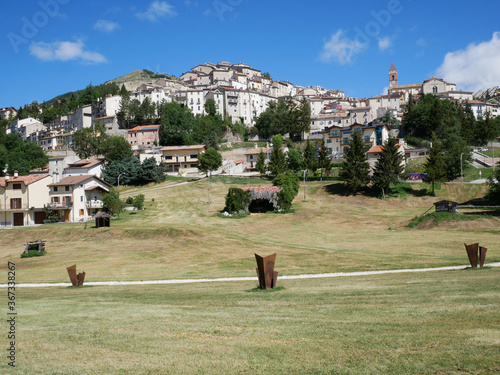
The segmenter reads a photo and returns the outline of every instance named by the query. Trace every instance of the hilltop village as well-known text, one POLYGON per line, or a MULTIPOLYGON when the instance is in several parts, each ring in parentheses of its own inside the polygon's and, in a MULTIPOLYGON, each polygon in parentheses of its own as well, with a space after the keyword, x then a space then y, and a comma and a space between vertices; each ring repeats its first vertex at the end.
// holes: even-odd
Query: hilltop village
MULTIPOLYGON (((391 137, 400 138, 399 129, 410 98, 416 99, 427 94, 459 104, 467 104, 477 120, 486 116, 496 118, 500 113, 500 104, 494 98, 500 94, 498 87, 477 93, 457 90, 456 85, 439 78, 429 78, 420 83, 401 84, 395 64, 390 65, 387 78, 388 88, 387 94, 366 98, 349 97, 342 91, 315 86, 307 87, 295 85, 287 81, 274 81, 270 75, 243 63, 235 64, 221 62, 197 65, 178 78, 163 76, 145 82, 123 79, 115 82, 121 92, 97 98, 91 103, 77 107, 68 114, 54 116, 47 121, 39 115, 19 116, 20 109, 10 107, 0 108, 0 119, 7 123, 4 134, 17 134, 20 139, 35 143, 50 155, 48 164, 23 176, 17 171, 12 171, 11 175, 4 170, 0 179, 0 194, 3 198, 0 226, 42 224, 47 217, 47 207, 63 221, 75 222, 88 220, 103 208, 103 197, 113 186, 102 178, 106 160, 96 157, 79 158, 73 151, 74 135, 83 129, 96 129, 98 123, 108 136, 124 138, 141 162, 151 158, 167 166, 163 172, 178 175, 198 175, 198 156, 208 148, 205 144, 166 145, 161 143, 160 123, 148 123, 148 118, 159 118, 158 108, 167 103, 176 103, 187 109, 195 116, 207 116, 207 102, 213 103, 215 112, 229 124, 238 124, 246 129, 247 139, 251 141, 270 141, 254 131, 259 119, 273 103, 284 101, 298 106, 302 103, 308 107, 308 123, 299 139, 322 140, 331 159, 342 158, 354 132, 360 134, 373 164, 383 144, 391 137), (139 124, 124 111, 125 105, 146 106, 153 111, 139 124)), ((254 173, 258 154, 262 151, 269 155, 270 147, 259 147, 234 152, 223 153, 224 164, 216 173, 240 174, 254 173)), ((398 144, 401 154, 426 156, 426 150, 409 149, 402 139, 398 144)), ((241 141, 241 135, 228 132, 225 136, 229 142, 241 141)), ((61 105, 61 99, 52 105, 61 105)))

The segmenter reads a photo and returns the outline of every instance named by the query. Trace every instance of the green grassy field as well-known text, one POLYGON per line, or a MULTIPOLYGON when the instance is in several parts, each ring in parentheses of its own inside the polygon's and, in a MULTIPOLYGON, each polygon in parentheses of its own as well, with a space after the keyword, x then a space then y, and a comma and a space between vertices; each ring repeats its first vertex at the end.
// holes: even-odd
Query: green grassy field
MULTIPOLYGON (((486 269, 304 280, 277 280, 284 289, 269 292, 255 291, 256 282, 232 282, 146 286, 105 286, 34 288, 17 288, 17 374, 126 374, 197 373, 204 374, 255 373, 417 374, 500 373, 499 268, 486 269)), ((450 266, 468 264, 463 243, 477 242, 488 248, 487 262, 500 262, 500 219, 497 212, 471 211, 462 213, 481 214, 474 220, 428 221, 414 228, 407 227, 413 218, 424 213, 434 202, 444 198, 464 202, 483 195, 486 188, 481 185, 442 184, 435 197, 422 195, 429 186, 417 184, 401 198, 383 200, 364 196, 347 197, 335 194, 340 189, 337 182, 307 182, 307 199, 304 203, 302 186, 294 202, 295 214, 253 214, 243 219, 218 218, 228 187, 244 184, 264 185, 267 181, 220 178, 212 182, 212 204, 208 204, 207 180, 171 188, 172 181, 142 190, 125 188, 122 197, 142 193, 146 196, 146 210, 135 213, 124 213, 107 228, 96 229, 90 224, 60 224, 0 230, 0 284, 7 282, 7 261, 16 262, 16 283, 69 282, 65 267, 75 264, 86 273, 86 281, 137 280, 255 276, 254 252, 263 255, 278 252, 276 268, 282 275, 450 266), (47 256, 19 259, 24 242, 41 238, 47 241, 47 256)), ((0 303, 6 317, 7 295, 2 292, 0 303)), ((0 362, 0 372, 10 371, 4 357, 0 362)), ((7 325, 0 343, 6 347, 7 325)))

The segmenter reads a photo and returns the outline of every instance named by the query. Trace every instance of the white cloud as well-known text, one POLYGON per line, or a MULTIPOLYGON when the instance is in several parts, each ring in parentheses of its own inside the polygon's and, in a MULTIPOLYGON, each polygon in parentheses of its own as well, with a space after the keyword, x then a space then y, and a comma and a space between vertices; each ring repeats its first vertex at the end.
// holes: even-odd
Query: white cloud
POLYGON ((350 39, 344 35, 344 31, 339 29, 323 46, 323 51, 320 58, 323 62, 332 62, 330 61, 335 60, 342 64, 346 64, 351 63, 356 55, 368 48, 368 45, 362 43, 358 40, 350 39))
POLYGON ((94 24, 94 29, 97 30, 109 33, 113 32, 115 30, 120 28, 120 26, 118 23, 106 20, 100 19, 94 24))
POLYGON ((424 38, 420 38, 416 41, 416 45, 422 47, 426 46, 426 42, 424 38))
POLYGON ((174 10, 173 6, 164 1, 153 1, 145 12, 139 12, 134 15, 140 19, 147 20, 153 22, 158 22, 159 18, 175 17, 178 13, 174 10))
POLYGON ((392 41, 390 37, 386 37, 384 38, 378 38, 378 47, 380 51, 384 51, 388 49, 392 45, 392 41))
POLYGON ((99 53, 86 50, 83 42, 79 41, 76 42, 65 41, 61 42, 48 43, 40 42, 32 42, 29 48, 32 55, 43 61, 62 61, 79 60, 86 63, 103 63, 107 61, 105 57, 99 53))
POLYGON ((495 32, 490 41, 483 42, 476 44, 472 43, 462 50, 447 53, 442 64, 436 71, 436 76, 444 78, 445 80, 456 84, 458 88, 473 91, 492 87, 500 84, 500 32, 495 32))

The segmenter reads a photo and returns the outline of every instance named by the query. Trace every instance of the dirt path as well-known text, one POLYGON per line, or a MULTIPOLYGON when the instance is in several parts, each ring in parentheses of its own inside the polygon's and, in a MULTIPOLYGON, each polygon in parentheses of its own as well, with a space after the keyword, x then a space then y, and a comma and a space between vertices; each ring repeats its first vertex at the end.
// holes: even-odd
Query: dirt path
MULTIPOLYGON (((322 278, 365 276, 386 274, 427 272, 438 271, 461 270, 470 266, 465 265, 460 266, 455 266, 431 268, 413 269, 386 270, 378 271, 350 272, 315 274, 294 275, 285 276, 279 276, 279 280, 307 279, 322 278)), ((197 283, 217 282, 238 281, 258 281, 257 277, 236 277, 232 278, 197 279, 180 279, 160 280, 138 281, 119 281, 97 282, 86 282, 85 286, 117 286, 140 285, 153 285, 174 284, 197 283)), ((15 287, 29 287, 33 288, 40 287, 66 287, 71 286, 71 283, 35 283, 25 284, 19 283, 15 287)), ((500 267, 500 262, 495 263, 485 264, 488 267, 500 267)), ((0 288, 7 288, 8 284, 0 284, 0 288)))

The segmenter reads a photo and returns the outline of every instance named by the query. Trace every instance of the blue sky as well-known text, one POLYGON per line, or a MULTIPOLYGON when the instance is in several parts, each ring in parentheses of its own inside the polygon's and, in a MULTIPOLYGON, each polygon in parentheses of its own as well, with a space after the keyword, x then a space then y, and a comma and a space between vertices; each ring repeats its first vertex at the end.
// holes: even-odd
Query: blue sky
POLYGON ((307 86, 315 85, 342 90, 349 96, 366 97, 381 94, 388 85, 388 71, 392 61, 399 70, 399 84, 418 83, 435 76, 457 84, 457 88, 471 91, 500 84, 500 3, 488 1, 429 1, 403 0, 342 2, 311 0, 307 1, 213 0, 150 1, 111 0, 105 1, 41 0, 4 3, 0 15, 0 46, 2 53, 0 76, 0 107, 15 106, 47 100, 59 94, 80 89, 91 83, 96 85, 138 69, 145 69, 177 76, 204 62, 228 61, 232 63, 244 62, 271 75, 275 79, 307 86))

